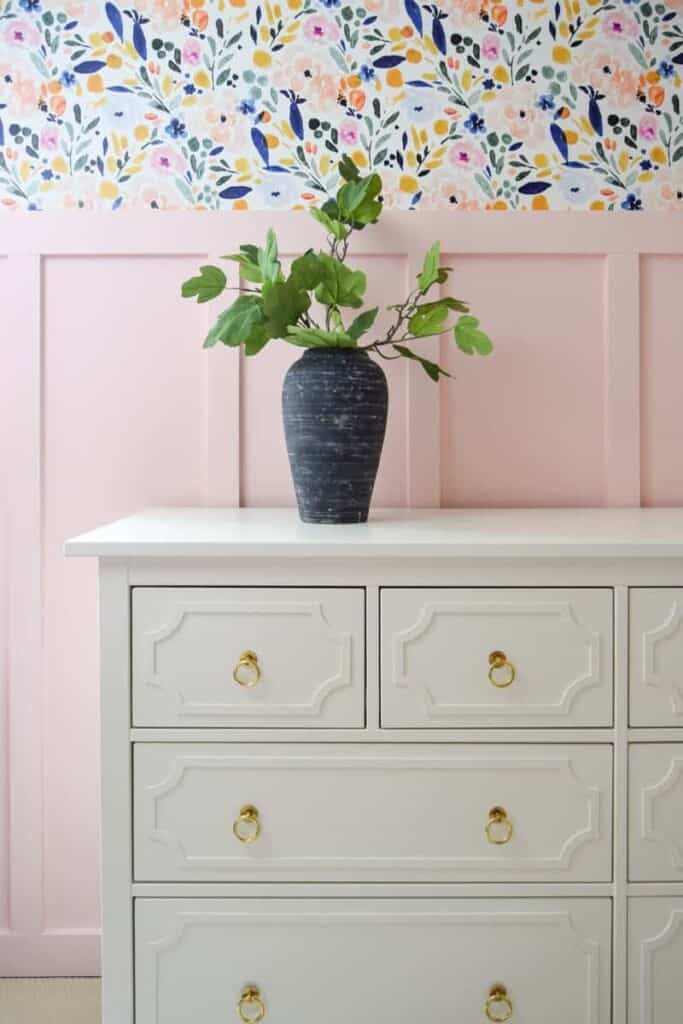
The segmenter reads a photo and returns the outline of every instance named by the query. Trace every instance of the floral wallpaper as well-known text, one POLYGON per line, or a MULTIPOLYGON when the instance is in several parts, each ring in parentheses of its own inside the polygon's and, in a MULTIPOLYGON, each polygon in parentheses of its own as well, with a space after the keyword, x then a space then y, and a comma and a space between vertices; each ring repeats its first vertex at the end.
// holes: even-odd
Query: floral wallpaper
POLYGON ((385 204, 402 209, 562 209, 635 211, 683 209, 683 121, 681 115, 681 75, 683 71, 683 0, 341 0, 134 0, 130 4, 81 0, 0 0, 0 204, 6 209, 203 209, 296 208, 321 202, 336 187, 338 158, 348 153, 362 170, 379 170, 385 181, 385 204))

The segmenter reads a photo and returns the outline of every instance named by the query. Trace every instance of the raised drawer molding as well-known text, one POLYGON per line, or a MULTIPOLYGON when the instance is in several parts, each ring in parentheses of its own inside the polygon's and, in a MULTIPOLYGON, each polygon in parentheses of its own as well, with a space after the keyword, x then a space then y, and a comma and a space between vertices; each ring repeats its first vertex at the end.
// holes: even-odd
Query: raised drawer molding
POLYGON ((630 878, 635 881, 653 881, 660 880, 683 881, 683 742, 676 744, 633 744, 630 749, 630 878))
POLYGON ((103 1024, 683 1024, 683 718, 681 714, 683 509, 377 511, 366 526, 306 526, 291 509, 211 509, 150 510, 67 542, 67 553, 100 558, 103 907, 103 1024))
POLYGON ((633 726, 683 726, 683 588, 650 588, 634 588, 630 594, 630 721, 633 726))
MULTIPOLYGON (((608 900, 443 900, 278 900, 139 900, 136 917, 136 969, 138 1009, 143 1021, 184 1024, 195 1019, 201 1005, 201 1024, 218 1024, 239 1019, 233 1011, 246 983, 257 988, 265 1008, 264 1021, 287 1024, 303 1021, 331 1024, 399 1024, 417 1021, 486 1023, 484 1006, 495 986, 503 986, 512 1011, 511 1020, 531 1024, 607 1024, 610 1013, 610 909, 608 900)), ((493 1014, 506 1012, 504 1003, 492 1007, 493 1014)))
POLYGON ((682 1019, 681 974, 683 967, 683 897, 639 897, 629 900, 629 1024, 678 1024, 682 1019))
POLYGON ((495 727, 610 725, 612 720, 612 591, 605 589, 457 589, 389 588, 382 591, 382 723, 388 727, 495 727))
POLYGON ((364 720, 364 594, 363 589, 144 587, 133 590, 133 712, 135 725, 170 726, 211 725, 277 727, 362 727, 364 720), (239 660, 248 652, 255 655, 252 666, 239 660))
POLYGON ((212 744, 137 744, 135 754, 135 875, 138 880, 200 881, 215 880, 429 881, 609 880, 611 876, 611 752, 609 747, 497 746, 492 751, 470 746, 362 746, 336 745, 220 746, 212 744), (243 843, 232 832, 242 806, 255 807, 261 829, 253 842, 243 843), (490 813, 497 806, 507 812, 501 821, 490 813))

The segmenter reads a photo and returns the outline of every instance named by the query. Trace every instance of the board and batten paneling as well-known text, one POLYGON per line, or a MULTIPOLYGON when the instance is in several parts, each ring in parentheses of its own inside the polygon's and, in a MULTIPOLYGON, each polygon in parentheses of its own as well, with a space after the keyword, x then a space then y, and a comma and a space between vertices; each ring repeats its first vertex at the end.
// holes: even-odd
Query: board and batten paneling
MULTIPOLYGON (((181 301, 179 283, 199 265, 248 241, 259 242, 272 223, 289 258, 321 242, 318 225, 298 213, 6 215, 0 243, 0 297, 6 316, 0 363, 0 410, 3 489, 0 540, 0 745, 10 755, 0 759, 0 974, 93 974, 99 969, 97 734, 98 727, 95 566, 62 558, 63 538, 146 505, 280 505, 294 503, 280 421, 281 375, 298 352, 276 345, 257 360, 241 359, 229 349, 202 353, 200 341, 217 308, 181 301)), ((677 503, 681 503, 680 451, 683 429, 676 405, 681 368, 681 323, 675 314, 683 257, 683 240, 674 219, 664 214, 388 214, 381 226, 354 238, 357 263, 369 273, 369 301, 385 305, 402 296, 431 241, 440 237, 456 293, 471 300, 498 344, 490 360, 466 359, 445 342, 424 340, 421 351, 446 363, 457 379, 434 386, 416 364, 390 363, 391 403, 387 442, 376 493, 377 505, 635 505, 677 503)))

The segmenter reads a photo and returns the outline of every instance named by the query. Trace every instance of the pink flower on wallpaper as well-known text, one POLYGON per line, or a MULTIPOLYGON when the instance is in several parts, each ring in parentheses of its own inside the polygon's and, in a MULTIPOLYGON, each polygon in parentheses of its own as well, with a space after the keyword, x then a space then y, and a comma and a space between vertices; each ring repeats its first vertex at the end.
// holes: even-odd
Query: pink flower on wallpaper
POLYGON ((639 136, 641 140, 648 142, 656 140, 657 136, 658 125, 657 118, 651 114, 644 114, 639 123, 639 136))
POLYGON ((317 110, 323 113, 330 113, 336 110, 340 88, 339 84, 340 72, 329 60, 325 51, 317 51, 314 55, 309 52, 300 52, 295 55, 288 54, 284 48, 276 57, 283 62, 274 67, 272 80, 277 89, 291 89, 298 94, 308 97, 311 104, 317 110))
POLYGON ((492 61, 497 61, 500 54, 500 37, 493 33, 488 33, 484 35, 481 44, 481 54, 485 60, 492 61))
POLYGON ((195 38, 191 38, 186 41, 182 51, 182 58, 184 63, 192 66, 196 66, 200 63, 202 50, 199 40, 195 38))
POLYGON ((572 79, 579 85, 590 84, 598 91, 604 94, 609 104, 618 109, 626 109, 636 101, 638 93, 638 82, 639 74, 625 49, 621 54, 599 47, 587 48, 582 58, 577 59, 572 66, 572 79))
POLYGON ((606 14, 602 21, 602 30, 604 34, 612 38, 632 39, 638 36, 638 25, 634 18, 626 13, 616 12, 606 14))
POLYGON ((485 162, 485 158, 480 146, 473 142, 466 140, 457 140, 452 145, 449 151, 448 156, 449 161, 456 169, 470 171, 482 168, 485 162))
POLYGON ((151 160, 152 169, 162 174, 181 173, 184 169, 185 164, 183 158, 174 150, 168 146, 161 146, 154 149, 151 160))
POLYGON ((351 146, 355 146, 358 144, 360 135, 359 124, 356 120, 346 119, 339 124, 339 139, 344 145, 351 146))
POLYGON ((28 48, 36 47, 40 44, 41 38, 40 34, 31 21, 24 19, 15 19, 10 21, 4 31, 4 37, 9 46, 28 48))
POLYGON ((47 124, 42 130, 40 134, 40 147, 48 152, 55 152, 58 147, 58 130, 56 125, 52 124, 47 124))
POLYGON ((304 25, 304 34, 309 41, 320 44, 329 44, 337 41, 339 37, 339 30, 335 22, 324 16, 313 15, 308 18, 304 25))
POLYGON ((524 141, 531 146, 535 146, 542 142, 546 135, 546 123, 542 112, 535 103, 535 95, 531 87, 524 85, 517 85, 501 94, 499 103, 494 113, 493 121, 501 130, 509 132, 515 139, 524 141))

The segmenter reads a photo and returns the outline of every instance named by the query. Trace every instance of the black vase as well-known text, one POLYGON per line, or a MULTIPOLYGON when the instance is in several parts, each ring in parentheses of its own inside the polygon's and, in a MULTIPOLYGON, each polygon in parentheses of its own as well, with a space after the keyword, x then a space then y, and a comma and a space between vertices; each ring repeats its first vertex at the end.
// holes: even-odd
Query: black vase
POLYGON ((283 415, 287 448, 301 520, 313 523, 360 523, 366 521, 383 445, 388 410, 388 391, 386 377, 381 367, 364 352, 357 349, 320 349, 308 349, 288 370, 283 385, 283 415))

